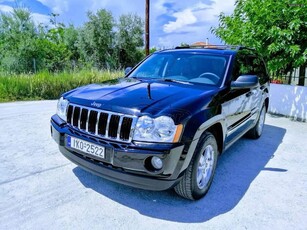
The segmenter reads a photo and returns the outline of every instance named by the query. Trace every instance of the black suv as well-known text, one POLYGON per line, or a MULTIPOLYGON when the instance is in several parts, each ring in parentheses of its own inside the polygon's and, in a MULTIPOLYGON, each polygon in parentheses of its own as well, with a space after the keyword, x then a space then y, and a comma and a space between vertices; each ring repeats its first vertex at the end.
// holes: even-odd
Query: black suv
POLYGON ((262 132, 269 101, 269 78, 262 58, 252 49, 241 47, 220 46, 179 48, 157 52, 148 57, 135 67, 127 72, 125 77, 107 82, 84 86, 63 94, 58 103, 57 112, 51 119, 51 133, 63 155, 86 170, 113 181, 139 188, 151 190, 165 190, 173 187, 179 195, 192 200, 199 199, 207 193, 213 178, 219 155, 245 134, 253 138, 259 138, 262 132))

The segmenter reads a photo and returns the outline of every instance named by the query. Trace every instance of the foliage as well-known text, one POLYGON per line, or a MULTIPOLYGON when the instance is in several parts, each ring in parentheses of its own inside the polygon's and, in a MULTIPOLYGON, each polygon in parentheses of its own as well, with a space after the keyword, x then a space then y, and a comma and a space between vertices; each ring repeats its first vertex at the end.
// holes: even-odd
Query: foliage
POLYGON ((153 48, 150 48, 150 54, 154 53, 159 50, 155 47, 151 47, 153 48))
POLYGON ((295 1, 283 0, 278 1, 272 0, 237 0, 233 14, 228 16, 222 13, 219 15, 219 26, 211 31, 227 43, 235 45, 240 44, 246 46, 255 48, 264 55, 264 58, 268 65, 269 70, 275 75, 280 75, 285 74, 289 71, 306 63, 307 59, 307 23, 307 13, 306 15, 307 6, 305 0, 293 0, 295 1))
POLYGON ((63 23, 58 22, 58 14, 50 14, 50 24, 46 25, 36 25, 32 19, 29 9, 17 7, 10 13, 0 13, 0 71, 14 74, 29 73, 33 73, 45 70, 53 72, 82 68, 117 69, 138 63, 143 57, 143 51, 139 48, 143 46, 143 23, 141 18, 135 15, 125 15, 121 16, 117 24, 111 13, 103 9, 97 11, 96 13, 88 12, 88 22, 79 28, 75 28, 72 24, 66 27, 63 23))
POLYGON ((140 48, 145 44, 142 37, 144 33, 144 23, 142 19, 136 15, 129 14, 127 15, 122 15, 119 19, 117 38, 117 47, 119 51, 119 61, 122 67, 133 66, 136 64, 138 64, 134 62, 141 60, 144 56, 144 52, 140 48))
POLYGON ((67 26, 69 27, 64 28, 63 35, 63 42, 64 44, 70 52, 71 54, 70 59, 75 61, 79 60, 80 56, 80 55, 77 44, 77 40, 79 35, 79 31, 72 25, 67 26))
POLYGON ((29 71, 28 67, 32 64, 32 57, 35 52, 35 47, 31 41, 35 36, 35 26, 30 16, 30 12, 28 10, 15 8, 12 15, 2 14, 0 16, 0 64, 4 70, 11 72, 18 72, 29 71))
POLYGON ((84 70, 86 69, 76 72, 70 72, 64 71, 60 73, 52 73, 45 71, 33 75, 29 74, 11 75, 8 76, 4 74, 0 74, 0 101, 28 100, 39 99, 54 99, 58 98, 62 93, 70 90, 79 86, 92 83, 97 83, 117 78, 124 75, 123 72, 117 71, 100 71, 92 69, 90 70, 84 70))
POLYGON ((116 60, 114 64, 113 57, 113 41, 114 35, 113 28, 115 24, 114 20, 111 13, 103 9, 94 14, 95 13, 88 12, 89 21, 81 28, 78 41, 78 45, 82 59, 86 62, 90 62, 98 68, 114 67, 116 63, 116 60))

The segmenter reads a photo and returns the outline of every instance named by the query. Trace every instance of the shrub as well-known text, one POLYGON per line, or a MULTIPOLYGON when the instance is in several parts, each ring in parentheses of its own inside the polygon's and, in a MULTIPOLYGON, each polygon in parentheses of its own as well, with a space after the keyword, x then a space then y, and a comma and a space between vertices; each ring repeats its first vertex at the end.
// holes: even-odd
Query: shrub
POLYGON ((8 76, 5 74, 0 75, 0 101, 32 100, 43 99, 55 99, 59 97, 62 93, 70 90, 79 86, 88 84, 93 83, 98 83, 109 80, 117 78, 123 76, 123 71, 100 71, 92 69, 93 70, 83 70, 76 72, 72 72, 50 73, 46 71, 31 75, 29 74, 12 75, 8 76))

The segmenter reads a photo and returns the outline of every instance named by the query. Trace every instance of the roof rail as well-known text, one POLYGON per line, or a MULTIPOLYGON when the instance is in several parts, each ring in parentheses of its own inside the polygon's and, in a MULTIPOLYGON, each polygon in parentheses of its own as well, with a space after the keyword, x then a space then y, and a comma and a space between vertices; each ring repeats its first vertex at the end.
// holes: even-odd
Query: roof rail
POLYGON ((179 46, 174 49, 181 49, 196 48, 213 49, 218 49, 225 50, 223 49, 239 50, 246 48, 247 47, 242 46, 226 45, 215 45, 209 44, 207 45, 196 45, 180 46, 179 46))

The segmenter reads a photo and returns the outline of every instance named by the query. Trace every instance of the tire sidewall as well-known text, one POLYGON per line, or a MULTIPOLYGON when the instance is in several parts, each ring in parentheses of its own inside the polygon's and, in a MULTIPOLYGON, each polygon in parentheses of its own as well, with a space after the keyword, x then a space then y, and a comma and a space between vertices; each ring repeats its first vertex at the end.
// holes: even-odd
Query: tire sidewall
POLYGON ((192 190, 192 195, 194 199, 199 199, 205 195, 208 191, 213 180, 214 175, 217 163, 218 154, 218 150, 216 141, 213 135, 212 134, 208 134, 204 136, 204 137, 200 142, 197 147, 195 153, 192 167, 192 184, 191 182, 192 190), (197 176, 198 164, 201 156, 208 145, 212 146, 214 150, 214 161, 211 176, 206 186, 202 189, 199 188, 197 184, 197 176))
POLYGON ((258 120, 256 124, 256 133, 257 137, 260 137, 261 136, 263 131, 263 126, 261 131, 260 133, 258 128, 261 118, 262 114, 264 111, 264 116, 263 125, 264 127, 265 119, 266 111, 266 107, 263 105, 261 110, 259 116, 258 120))

